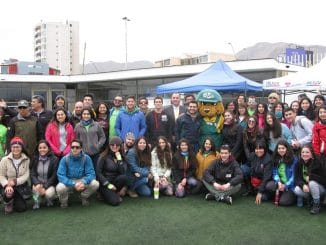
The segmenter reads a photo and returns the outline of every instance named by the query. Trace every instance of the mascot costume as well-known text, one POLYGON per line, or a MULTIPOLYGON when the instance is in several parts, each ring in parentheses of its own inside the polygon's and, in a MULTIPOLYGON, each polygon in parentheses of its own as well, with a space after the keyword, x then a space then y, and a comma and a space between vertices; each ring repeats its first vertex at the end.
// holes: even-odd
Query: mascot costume
POLYGON ((210 89, 205 89, 201 91, 197 95, 198 109, 201 116, 200 129, 200 137, 199 142, 201 147, 206 137, 211 137, 214 141, 217 150, 219 151, 222 143, 222 136, 221 132, 223 127, 224 119, 223 114, 224 108, 221 95, 217 91, 210 89))

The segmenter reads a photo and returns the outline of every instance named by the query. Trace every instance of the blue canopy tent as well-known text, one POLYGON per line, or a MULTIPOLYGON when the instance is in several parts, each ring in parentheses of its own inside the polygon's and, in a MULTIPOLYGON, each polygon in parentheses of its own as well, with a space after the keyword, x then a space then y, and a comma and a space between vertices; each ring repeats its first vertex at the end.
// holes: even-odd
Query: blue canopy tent
POLYGON ((227 65, 221 60, 214 64, 204 71, 196 75, 186 79, 179 81, 163 85, 157 86, 157 94, 180 92, 178 93, 196 92, 204 89, 213 89, 219 91, 262 91, 262 84, 253 81, 241 76, 235 72, 227 65))

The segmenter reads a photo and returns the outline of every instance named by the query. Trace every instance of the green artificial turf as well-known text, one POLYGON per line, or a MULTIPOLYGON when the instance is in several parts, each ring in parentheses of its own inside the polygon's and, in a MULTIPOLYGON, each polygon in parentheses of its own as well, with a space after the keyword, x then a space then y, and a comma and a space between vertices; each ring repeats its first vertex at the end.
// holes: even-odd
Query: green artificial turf
POLYGON ((179 199, 172 197, 163 197, 158 200, 151 198, 142 198, 132 199, 127 197, 120 206, 114 207, 107 205, 93 198, 89 207, 82 207, 77 199, 71 200, 70 205, 66 210, 56 207, 49 208, 45 207, 35 211, 29 210, 23 213, 15 213, 5 216, 1 204, 0 225, 0 244, 58 244, 157 244, 311 244, 325 244, 326 238, 326 208, 318 215, 310 215, 307 208, 287 207, 276 207, 271 203, 264 203, 260 206, 254 205, 254 197, 244 197, 236 196, 232 206, 212 201, 205 201, 201 195, 179 199))

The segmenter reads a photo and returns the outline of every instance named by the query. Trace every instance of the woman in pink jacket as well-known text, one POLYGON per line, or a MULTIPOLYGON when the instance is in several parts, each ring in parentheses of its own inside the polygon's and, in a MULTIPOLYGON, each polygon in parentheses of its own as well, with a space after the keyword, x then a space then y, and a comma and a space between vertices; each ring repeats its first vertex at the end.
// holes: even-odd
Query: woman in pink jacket
POLYGON ((67 112, 62 108, 58 108, 54 113, 52 120, 51 120, 46 129, 45 136, 46 139, 50 145, 51 149, 56 156, 61 157, 65 156, 66 154, 70 152, 70 145, 75 136, 73 127, 72 126, 68 120, 67 112))

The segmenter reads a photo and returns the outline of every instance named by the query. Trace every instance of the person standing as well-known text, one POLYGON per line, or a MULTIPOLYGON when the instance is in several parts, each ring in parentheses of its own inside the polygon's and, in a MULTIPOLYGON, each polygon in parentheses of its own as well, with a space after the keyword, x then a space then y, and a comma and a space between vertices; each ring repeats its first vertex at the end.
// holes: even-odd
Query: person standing
POLYGON ((155 106, 154 110, 146 114, 146 121, 147 127, 146 136, 150 143, 152 147, 153 147, 159 136, 164 136, 171 144, 172 140, 173 132, 174 129, 172 128, 173 124, 172 120, 168 114, 164 111, 163 110, 163 98, 158 96, 154 98, 154 106, 155 106))
POLYGON ((99 122, 94 121, 94 115, 92 109, 89 107, 87 107, 82 109, 82 118, 80 122, 76 126, 74 130, 75 132, 75 138, 81 140, 83 143, 83 151, 90 156, 93 162, 95 170, 99 154, 100 154, 105 143, 106 139, 104 132, 102 128, 98 123, 99 122))
POLYGON ((57 109, 54 113, 53 118, 46 128, 45 137, 50 146, 52 151, 56 156, 60 158, 64 156, 70 152, 70 144, 75 137, 75 135, 74 130, 72 126, 69 122, 67 113, 63 107, 57 109))
POLYGON ((195 154, 196 154, 199 148, 199 134, 200 122, 200 118, 198 114, 198 107, 196 101, 191 101, 193 102, 189 102, 187 108, 187 112, 183 114, 177 119, 176 126, 176 142, 179 142, 180 139, 184 138, 188 140, 192 148, 188 150, 193 150, 195 154))
POLYGON ((27 153, 29 157, 32 157, 35 151, 38 142, 41 137, 40 127, 37 118, 36 118, 30 114, 28 101, 24 100, 20 100, 18 103, 18 115, 11 119, 8 126, 7 133, 7 148, 10 152, 10 140, 16 136, 20 137, 24 141, 26 153, 27 153))
POLYGON ((81 114, 83 107, 83 103, 80 101, 78 101, 75 103, 74 110, 72 113, 72 117, 71 115, 70 121, 73 127, 75 128, 76 125, 80 122, 81 118, 81 114))
POLYGON ((290 125, 290 129, 294 138, 291 145, 294 150, 298 150, 304 146, 306 145, 310 145, 312 141, 312 130, 314 125, 313 124, 309 119, 304 116, 297 116, 296 112, 291 108, 287 108, 284 112, 285 117, 287 121, 288 121, 290 125))
MULTIPOLYGON (((172 122, 172 128, 175 129, 176 120, 177 120, 179 116, 185 113, 186 113, 186 107, 181 105, 180 94, 178 93, 172 93, 170 101, 171 105, 167 106, 164 110, 165 113, 171 118, 172 122)), ((173 133, 171 145, 172 145, 171 149, 174 151, 178 143, 176 140, 175 131, 174 129, 173 133)))
POLYGON ((39 127, 40 133, 40 139, 45 139, 45 131, 47 126, 51 119, 52 119, 53 115, 52 111, 50 110, 45 109, 45 100, 43 96, 39 95, 36 95, 32 97, 31 106, 32 107, 31 114, 32 116, 36 117, 39 123, 40 129, 39 127))
POLYGON ((117 134, 121 139, 125 139, 127 133, 132 132, 135 136, 136 139, 140 137, 145 135, 146 129, 147 128, 144 114, 136 107, 136 103, 135 98, 134 96, 129 96, 128 98, 127 96, 126 106, 125 110, 120 111, 116 120, 115 129, 117 134))
POLYGON ((81 200, 83 206, 89 206, 89 198, 99 187, 99 182, 94 178, 96 177, 94 169, 91 158, 86 154, 82 150, 82 143, 79 139, 74 139, 71 144, 71 152, 64 157, 60 160, 58 169, 57 174, 59 184, 56 187, 56 189, 62 209, 63 208, 67 208, 68 204, 69 192, 73 190, 79 192, 81 200))
POLYGON ((117 134, 115 128, 116 120, 120 111, 123 109, 124 109, 123 102, 123 97, 119 95, 116 95, 113 101, 114 106, 110 109, 109 114, 109 137, 117 136, 117 134))

